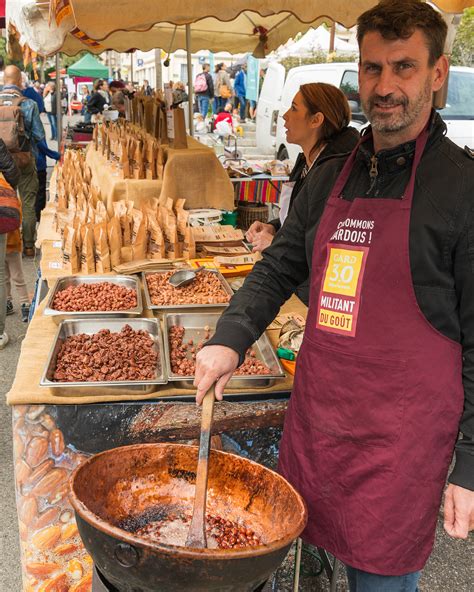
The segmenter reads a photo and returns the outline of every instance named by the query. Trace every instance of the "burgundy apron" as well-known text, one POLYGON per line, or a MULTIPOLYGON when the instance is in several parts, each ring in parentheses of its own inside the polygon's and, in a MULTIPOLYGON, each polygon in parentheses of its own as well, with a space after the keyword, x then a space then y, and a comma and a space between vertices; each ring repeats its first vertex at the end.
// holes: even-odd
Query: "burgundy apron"
POLYGON ((334 186, 321 219, 314 244, 310 301, 304 340, 298 359, 294 387, 285 421, 279 460, 280 471, 304 497, 309 509, 309 521, 303 539, 325 549, 350 566, 381 575, 400 575, 422 569, 432 549, 441 496, 456 439, 463 406, 462 363, 462 346, 442 335, 426 319, 418 306, 413 286, 409 254, 409 230, 416 171, 429 136, 426 129, 417 139, 411 177, 402 199, 357 198, 352 202, 342 199, 341 194, 352 170, 358 147, 352 152, 334 186))

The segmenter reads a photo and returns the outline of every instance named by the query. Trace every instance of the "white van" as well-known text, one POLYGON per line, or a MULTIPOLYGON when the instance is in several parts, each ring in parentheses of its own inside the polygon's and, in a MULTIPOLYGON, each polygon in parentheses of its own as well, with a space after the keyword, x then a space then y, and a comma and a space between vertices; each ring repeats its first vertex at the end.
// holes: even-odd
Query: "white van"
MULTIPOLYGON (((273 62, 268 67, 258 102, 256 138, 258 148, 273 149, 275 156, 280 159, 288 158, 295 160, 300 150, 299 146, 287 143, 283 117, 290 105, 301 84, 312 82, 323 82, 333 84, 342 90, 349 100, 352 112, 352 125, 359 129, 368 121, 362 112, 358 90, 358 64, 353 62, 342 63, 312 64, 291 69, 285 77, 285 68, 280 64, 273 62)), ((474 92, 474 68, 451 67, 446 107, 440 113, 448 127, 447 136, 462 148, 474 146, 474 103, 472 99, 474 92)))

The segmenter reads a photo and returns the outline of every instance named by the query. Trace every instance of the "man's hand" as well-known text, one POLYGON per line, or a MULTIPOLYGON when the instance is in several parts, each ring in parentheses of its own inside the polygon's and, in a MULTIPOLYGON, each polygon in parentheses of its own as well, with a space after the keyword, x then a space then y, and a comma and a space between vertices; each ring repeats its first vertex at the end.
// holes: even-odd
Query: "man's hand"
POLYGON ((451 537, 456 538, 466 539, 470 530, 474 530, 474 491, 469 490, 453 484, 449 484, 446 490, 444 506, 444 529, 451 537))
POLYGON ((246 238, 249 243, 253 244, 259 233, 265 231, 273 235, 275 235, 276 230, 274 226, 270 224, 266 224, 259 221, 256 221, 250 226, 246 233, 246 238))
POLYGON ((260 252, 270 246, 274 238, 274 234, 270 233, 265 230, 259 232, 256 237, 252 242, 253 247, 252 252, 260 252))
POLYGON ((228 347, 219 345, 210 345, 203 348, 196 356, 196 367, 194 385, 197 389, 196 399, 196 403, 200 405, 205 395, 211 386, 215 383, 215 395, 217 400, 222 400, 224 388, 238 365, 239 357, 236 351, 228 347))

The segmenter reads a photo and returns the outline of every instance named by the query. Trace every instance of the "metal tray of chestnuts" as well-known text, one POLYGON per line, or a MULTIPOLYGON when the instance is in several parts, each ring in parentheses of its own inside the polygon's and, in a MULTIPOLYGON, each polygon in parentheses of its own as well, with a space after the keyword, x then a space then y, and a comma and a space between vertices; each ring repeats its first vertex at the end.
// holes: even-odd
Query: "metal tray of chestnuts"
POLYGON ((160 325, 156 319, 113 319, 69 320, 61 322, 56 335, 39 386, 53 388, 55 395, 79 396, 143 394, 148 394, 156 391, 156 385, 167 383, 160 325), (136 334, 141 330, 146 334, 136 334))
POLYGON ((136 276, 113 275, 95 275, 91 276, 69 276, 58 278, 50 292, 43 315, 52 317, 56 324, 68 319, 79 319, 137 317, 141 315, 143 310, 142 297, 139 281, 136 276), (84 287, 80 298, 71 291, 82 286, 84 287), (134 299, 130 303, 130 291, 134 292, 134 299), (97 290, 102 283, 102 288, 99 293, 97 290), (130 307, 125 307, 126 303, 130 307))
MULTIPOLYGON (((205 269, 197 273, 198 277, 193 282, 182 288, 175 288, 168 283, 166 278, 170 276, 172 272, 166 271, 142 272, 142 281, 145 294, 146 302, 148 308, 154 310, 199 309, 222 308, 228 306, 228 302, 233 295, 233 290, 219 271, 211 269, 205 269), (186 301, 187 295, 199 296, 203 281, 201 278, 207 278, 212 282, 214 290, 218 290, 220 294, 208 294, 208 302, 192 302, 186 301), (153 288, 150 286, 148 278, 151 276, 161 276, 164 278, 153 288), (161 299, 162 303, 158 304, 154 300, 154 292, 161 299), (216 302, 220 297, 222 297, 220 302, 216 302)), ((203 293, 202 300, 206 300, 206 294, 203 293)))
MULTIPOLYGON (((168 382, 176 381, 179 386, 186 388, 193 388, 194 372, 194 359, 202 343, 210 338, 214 332, 220 313, 165 313, 163 321, 164 349, 167 367, 168 382)), ((246 374, 238 374, 231 378, 228 384, 228 388, 248 389, 269 387, 273 385, 277 379, 286 377, 273 348, 265 332, 253 345, 247 353, 246 359, 238 371, 246 374)))

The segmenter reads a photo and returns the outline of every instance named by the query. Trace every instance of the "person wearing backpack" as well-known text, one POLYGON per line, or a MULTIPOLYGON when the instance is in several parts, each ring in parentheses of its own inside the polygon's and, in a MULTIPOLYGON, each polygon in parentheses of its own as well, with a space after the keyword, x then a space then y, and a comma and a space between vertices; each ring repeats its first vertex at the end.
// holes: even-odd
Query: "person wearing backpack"
POLYGON ((20 177, 20 173, 15 163, 4 142, 0 138, 0 351, 7 345, 9 338, 5 331, 6 305, 6 262, 7 240, 8 232, 19 228, 20 223, 19 218, 19 204, 15 192, 20 177))
POLYGON ((214 86, 212 78, 210 74, 210 65, 206 63, 201 66, 203 71, 196 76, 194 84, 194 91, 197 97, 199 109, 199 111, 205 120, 208 113, 210 102, 214 96, 214 86))
POLYGON ((4 86, 0 93, 0 137, 5 143, 20 171, 20 177, 18 188, 22 204, 23 220, 22 219, 23 252, 25 256, 32 258, 35 254, 36 217, 35 210, 35 203, 38 190, 38 180, 36 166, 37 143, 46 138, 36 102, 23 96, 22 89, 21 71, 15 65, 10 65, 5 68, 4 75, 4 86))

